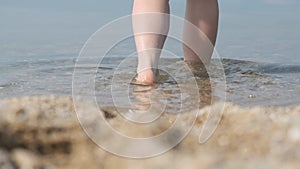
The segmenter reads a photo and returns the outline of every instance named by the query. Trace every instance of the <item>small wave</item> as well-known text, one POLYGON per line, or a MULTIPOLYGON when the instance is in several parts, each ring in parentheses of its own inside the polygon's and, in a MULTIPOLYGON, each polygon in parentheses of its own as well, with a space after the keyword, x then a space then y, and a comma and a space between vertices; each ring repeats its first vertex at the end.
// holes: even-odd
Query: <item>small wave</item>
POLYGON ((258 70, 264 73, 277 74, 295 73, 300 73, 300 66, 298 65, 267 65, 263 66, 258 70))

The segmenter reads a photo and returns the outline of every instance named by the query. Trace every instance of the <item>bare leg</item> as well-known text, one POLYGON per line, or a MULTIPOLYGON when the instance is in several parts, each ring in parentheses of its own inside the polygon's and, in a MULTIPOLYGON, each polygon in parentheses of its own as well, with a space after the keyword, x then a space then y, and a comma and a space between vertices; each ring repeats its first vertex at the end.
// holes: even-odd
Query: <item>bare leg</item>
POLYGON ((163 47, 166 39, 166 35, 156 34, 143 34, 147 28, 153 28, 158 31, 167 34, 169 27, 169 15, 156 15, 159 17, 150 17, 147 14, 143 15, 134 15, 135 14, 147 13, 152 12, 150 13, 156 12, 169 14, 169 0, 135 0, 132 13, 133 13, 133 24, 133 28, 135 36, 135 41, 138 54, 138 66, 137 70, 138 74, 137 81, 141 83, 147 84, 151 84, 157 81, 155 73, 155 69, 157 69, 158 65, 158 61, 163 47))
POLYGON ((219 17, 218 0, 187 0, 186 11, 186 17, 185 15, 186 20, 193 24, 205 34, 208 39, 203 38, 200 34, 196 32, 191 30, 191 28, 185 25, 184 35, 183 39, 191 44, 195 44, 199 46, 196 48, 197 52, 191 50, 188 46, 184 45, 183 46, 185 60, 192 63, 197 63, 210 64, 211 57, 216 40, 218 28, 218 15, 219 17), (208 44, 208 40, 209 40, 211 44, 208 44), (196 52, 197 53, 201 56, 197 56, 196 52))

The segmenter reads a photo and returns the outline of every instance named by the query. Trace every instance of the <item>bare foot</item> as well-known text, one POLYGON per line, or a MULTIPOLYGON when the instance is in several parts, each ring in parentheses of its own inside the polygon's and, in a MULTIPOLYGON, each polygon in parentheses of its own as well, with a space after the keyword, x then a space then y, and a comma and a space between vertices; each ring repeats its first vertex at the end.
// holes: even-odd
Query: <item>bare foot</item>
POLYGON ((157 83, 157 79, 156 74, 152 69, 146 69, 148 70, 144 70, 138 73, 138 75, 136 79, 138 83, 149 85, 157 83))

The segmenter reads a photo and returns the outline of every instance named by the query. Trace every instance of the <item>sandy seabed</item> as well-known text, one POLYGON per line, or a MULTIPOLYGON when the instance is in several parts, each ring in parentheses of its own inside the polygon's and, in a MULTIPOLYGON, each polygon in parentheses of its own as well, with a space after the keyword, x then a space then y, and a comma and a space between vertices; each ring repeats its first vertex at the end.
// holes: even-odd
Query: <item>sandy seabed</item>
MULTIPOLYGON (((211 107, 205 107, 201 111, 190 134, 178 145, 171 150, 159 156, 143 159, 132 159, 115 156, 103 150, 89 139, 79 124, 73 105, 72 99, 68 97, 39 96, 7 99, 0 101, 0 169, 79 169, 85 168, 92 169, 117 169, 121 168, 140 169, 180 169, 184 168, 191 169, 208 168, 226 169, 241 168, 246 169, 259 168, 266 169, 273 168, 298 169, 300 165, 300 106, 288 107, 276 107, 272 108, 262 107, 242 108, 231 103, 226 103, 223 115, 217 129, 210 139, 204 144, 198 144, 198 135, 211 107)), ((168 128, 177 116, 168 114, 162 115, 155 126, 137 127, 128 123, 112 108, 103 108, 102 113, 113 128, 133 137, 142 137, 155 135, 168 128)), ((79 107, 84 111, 89 112, 89 103, 83 101, 79 107)), ((188 112, 183 116, 189 116, 188 112)), ((90 118, 91 124, 94 119, 90 118)), ((214 106, 220 106, 220 104, 215 104, 214 106)))

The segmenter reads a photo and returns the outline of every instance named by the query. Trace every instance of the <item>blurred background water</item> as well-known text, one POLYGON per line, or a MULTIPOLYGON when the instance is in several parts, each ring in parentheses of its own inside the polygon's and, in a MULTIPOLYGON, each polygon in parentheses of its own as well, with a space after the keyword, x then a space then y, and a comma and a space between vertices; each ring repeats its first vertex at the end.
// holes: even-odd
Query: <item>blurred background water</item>
MULTIPOLYGON (((47 1, 29 0, 25 1, 7 0, 0 0, 0 94, 1 98, 32 95, 71 95, 72 74, 76 57, 87 39, 99 28, 109 22, 122 16, 130 14, 133 0, 113 0, 107 1, 89 0, 85 1, 73 0, 59 0, 47 1)), ((223 61, 228 84, 227 95, 227 100, 236 102, 245 105, 290 105, 299 103, 300 87, 300 58, 298 54, 300 50, 299 42, 300 36, 300 22, 298 6, 300 2, 296 0, 256 0, 252 1, 240 0, 219 1, 220 7, 220 24, 219 35, 216 49, 223 61)), ((116 63, 135 49, 132 38, 123 42, 109 54, 108 60, 109 64, 104 63, 104 67, 99 66, 98 85, 103 86, 109 85, 109 81, 102 81, 106 78, 110 79, 116 63)), ((185 2, 180 0, 170 0, 171 14, 183 17, 185 2)), ((169 39, 166 43, 166 48, 178 56, 183 56, 180 44, 169 39)), ((177 61, 164 58, 161 64, 177 61)), ((165 88, 172 84, 161 84, 165 88)), ((129 67, 134 70, 134 66, 129 67)))

